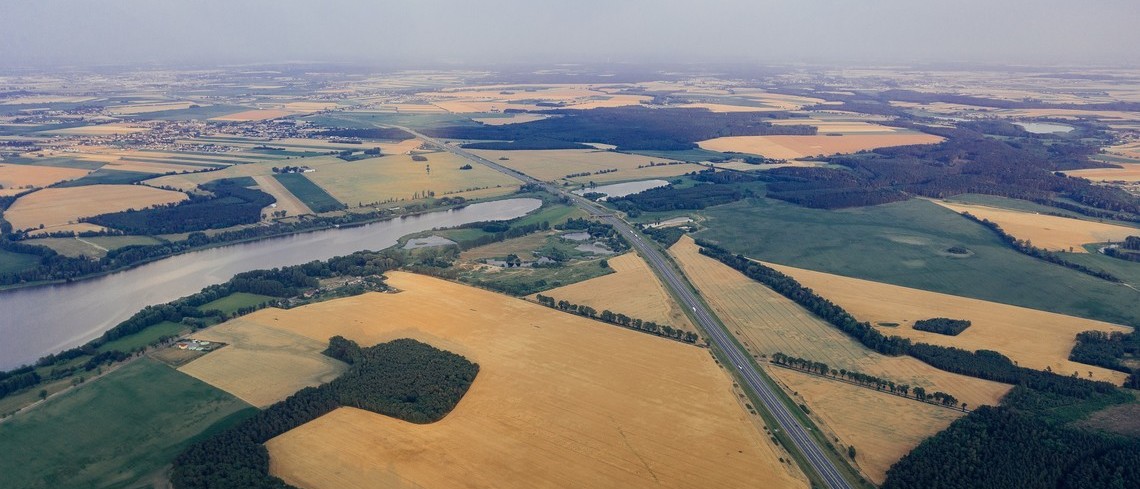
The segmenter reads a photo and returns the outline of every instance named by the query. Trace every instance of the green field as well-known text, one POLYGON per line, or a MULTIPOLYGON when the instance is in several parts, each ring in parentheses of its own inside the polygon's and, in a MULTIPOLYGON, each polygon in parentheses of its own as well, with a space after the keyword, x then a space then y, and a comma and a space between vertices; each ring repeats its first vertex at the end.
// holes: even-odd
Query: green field
POLYGON ((143 172, 100 169, 78 179, 61 182, 55 185, 55 187, 73 187, 102 184, 130 184, 154 177, 157 174, 143 172))
POLYGON ((27 244, 41 245, 46 246, 65 256, 77 257, 81 255, 96 258, 106 256, 106 251, 133 245, 150 245, 162 243, 160 240, 146 236, 98 236, 100 237, 70 238, 41 238, 26 240, 27 244))
POLYGON ((258 306, 274 299, 274 297, 256 294, 241 292, 237 292, 230 295, 210 302, 198 307, 199 311, 219 310, 228 315, 233 313, 243 308, 258 306))
POLYGON ((0 273, 11 273, 21 271, 33 267, 39 263, 39 257, 34 255, 11 252, 4 250, 0 250, 0 273))
POLYGON ((515 224, 519 226, 534 224, 545 221, 549 223, 552 227, 559 224, 563 223, 570 218, 585 217, 585 213, 576 207, 572 207, 560 204, 546 204, 538 211, 519 219, 515 224))
POLYGON ((0 471, 4 489, 45 488, 113 488, 144 487, 192 440, 236 423, 255 412, 254 408, 232 396, 149 358, 143 358, 72 391, 51 399, 43 405, 0 424, 0 471))
POLYGON ((1139 292, 1021 254, 1005 246, 991 231, 929 201, 913 200, 878 206, 830 211, 805 208, 761 197, 700 211, 709 218, 696 236, 717 241, 731 249, 754 258, 787 265, 933 291, 1131 325, 1140 325, 1139 292), (944 251, 952 245, 963 245, 975 253, 967 258, 954 257, 944 251))
POLYGON ((289 173, 273 175, 285 188, 315 212, 326 212, 341 209, 345 206, 330 195, 330 194, 303 175, 298 173, 289 173))
POLYGON ((46 166, 92 170, 96 170, 104 166, 103 162, 83 160, 64 157, 6 157, 3 163, 39 166, 46 166))
POLYGON ((461 281, 512 295, 523 296, 591 279, 596 277, 613 273, 612 268, 602 268, 599 263, 601 259, 580 260, 558 268, 521 268, 490 271, 475 270, 462 272, 457 278, 461 281))
POLYGON ((427 128, 443 125, 478 125, 470 119, 496 114, 483 114, 479 113, 463 114, 440 113, 424 114, 385 112, 338 112, 327 114, 321 114, 304 118, 304 119, 318 126, 335 127, 357 129, 379 127, 384 124, 405 126, 415 129, 427 128))
POLYGON ((104 344, 97 349, 98 352, 111 351, 116 350, 128 353, 132 352, 135 348, 143 348, 157 341, 164 336, 170 336, 177 335, 184 330, 189 329, 185 325, 168 321, 165 321, 149 327, 139 332, 104 344))

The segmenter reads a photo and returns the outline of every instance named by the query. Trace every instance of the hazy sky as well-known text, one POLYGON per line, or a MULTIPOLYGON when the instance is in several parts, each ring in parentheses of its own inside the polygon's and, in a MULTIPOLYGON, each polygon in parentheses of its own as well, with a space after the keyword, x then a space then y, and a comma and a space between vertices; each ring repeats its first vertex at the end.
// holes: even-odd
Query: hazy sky
POLYGON ((867 63, 966 62, 1018 64, 1140 64, 1140 0, 724 0, 690 1, 668 0, 403 0, 396 2, 380 0, 0 0, 0 67, 153 63, 211 64, 300 61, 343 61, 393 65, 438 65, 525 62, 789 62, 862 64, 867 63))

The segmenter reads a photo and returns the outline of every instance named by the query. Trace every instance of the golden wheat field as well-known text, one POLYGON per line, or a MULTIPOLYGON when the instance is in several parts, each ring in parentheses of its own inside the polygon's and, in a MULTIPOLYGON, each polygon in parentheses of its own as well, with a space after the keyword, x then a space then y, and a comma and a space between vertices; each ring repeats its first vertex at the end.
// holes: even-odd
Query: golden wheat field
POLYGON ((320 353, 327 348, 328 342, 307 337, 290 331, 237 318, 192 334, 195 339, 226 343, 225 347, 207 354, 179 368, 183 372, 225 391, 257 407, 264 408, 293 394, 302 388, 326 383, 336 378, 347 369, 346 365, 320 353))
POLYGON ((350 162, 344 162, 330 157, 310 158, 305 161, 322 159, 331 162, 306 176, 338 200, 352 206, 363 203, 410 200, 427 191, 435 192, 437 198, 452 195, 474 197, 470 192, 477 191, 479 197, 508 194, 516 190, 520 184, 518 180, 481 165, 471 165, 472 169, 460 170, 470 163, 461 157, 445 152, 423 154, 427 161, 414 161, 410 155, 393 155, 350 162))
POLYGON ((704 349, 600 323, 494 293, 425 276, 392 271, 387 281, 401 293, 373 293, 285 310, 265 309, 245 317, 246 321, 307 336, 322 342, 336 333, 366 345, 410 337, 462 355, 481 366, 479 375, 453 412, 436 424, 418 425, 350 408, 339 409, 269 441, 271 473, 294 485, 308 489, 374 487, 390 484, 408 487, 649 487, 736 488, 763 482, 765 487, 806 487, 806 481, 792 467, 777 460, 785 454, 771 444, 738 403, 727 376, 704 349))
POLYGON ((1011 387, 1007 385, 942 371, 911 357, 888 357, 868 349, 833 326, 819 319, 795 303, 716 260, 699 254, 697 245, 686 235, 670 251, 697 289, 733 334, 754 356, 769 355, 777 352, 827 363, 832 367, 858 371, 904 384, 923 387, 930 391, 944 391, 971 405, 994 405, 1011 387))
POLYGON ((1086 253, 1083 244, 1113 241, 1122 241, 1129 235, 1140 235, 1140 228, 1136 228, 1077 219, 983 206, 941 201, 935 203, 960 213, 967 212, 977 217, 994 222, 1009 234, 1017 238, 1031 241, 1034 246, 1053 251, 1068 251, 1078 253, 1086 253))
POLYGON ((1120 168, 1102 168, 1064 171, 1064 173, 1070 176, 1084 178, 1095 181, 1111 181, 1140 182, 1140 164, 1119 163, 1120 168))
MULTIPOLYGON (((544 295, 582 305, 587 305, 599 311, 610 310, 615 313, 621 313, 633 318, 652 321, 688 331, 697 331, 682 308, 672 298, 657 277, 641 257, 632 251, 607 260, 614 273, 542 292, 544 295)), ((536 301, 535 295, 528 298, 536 301)))
POLYGON ((1091 371, 1093 379, 1122 383, 1127 374, 1099 367, 1073 362, 1067 359, 1078 333, 1091 330, 1110 331, 1131 331, 1126 327, 1109 323, 992 302, 920 290, 774 264, 764 263, 786 274, 847 310, 858 319, 873 323, 897 323, 897 327, 878 327, 883 334, 904 336, 916 341, 971 350, 988 349, 1004 354, 1022 366, 1042 370, 1048 368, 1063 375, 1077 374, 1086 378, 1091 371), (912 329, 915 320, 942 317, 971 320, 972 325, 956 337, 912 329))
POLYGON ((838 437, 840 446, 856 446, 856 461, 861 471, 874 483, 883 483, 887 469, 925 439, 941 431, 965 413, 869 389, 792 370, 777 367, 769 370, 787 389, 796 393, 793 397, 810 408, 813 418, 822 421, 823 429, 830 432, 829 438, 838 437))
POLYGON ((56 230, 62 226, 75 223, 78 218, 132 209, 141 209, 155 205, 178 202, 187 199, 186 195, 180 192, 170 191, 139 185, 93 185, 79 187, 42 189, 19 198, 3 215, 17 229, 36 228, 43 224, 46 232, 56 230))
POLYGON ((567 179, 578 184, 593 181, 597 183, 674 176, 694 171, 704 170, 703 166, 692 164, 675 162, 661 158, 597 150, 517 150, 507 151, 485 150, 467 150, 477 155, 540 180, 553 181, 564 179, 568 175, 582 173, 591 174, 567 179), (616 169, 616 172, 593 174, 594 172, 616 169), (647 166, 655 162, 658 166, 647 166), (660 163, 676 163, 665 165, 660 163))
POLYGON ((90 170, 43 166, 0 164, 0 187, 7 188, 44 187, 61 181, 77 179, 87 174, 90 170))
POLYGON ((897 134, 860 134, 797 136, 735 136, 718 138, 697 142, 701 148, 716 151, 730 151, 760 155, 771 158, 786 159, 845 153, 853 153, 859 151, 885 147, 919 144, 932 144, 942 141, 942 137, 918 133, 899 133, 897 134))

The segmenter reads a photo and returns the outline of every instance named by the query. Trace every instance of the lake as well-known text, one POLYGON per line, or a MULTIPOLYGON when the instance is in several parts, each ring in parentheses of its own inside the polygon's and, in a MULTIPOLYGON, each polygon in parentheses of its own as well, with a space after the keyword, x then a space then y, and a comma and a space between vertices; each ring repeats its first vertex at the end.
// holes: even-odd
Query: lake
POLYGON ((1066 133, 1074 130, 1074 127, 1062 124, 1039 122, 1017 122, 1013 124, 1021 127, 1028 132, 1036 134, 1066 133))
POLYGON ((595 187, 576 190, 572 193, 579 195, 583 195, 587 193, 599 193, 604 194, 608 197, 619 197, 639 193, 643 191, 668 185, 668 181, 657 179, 647 180, 605 185, 595 187))

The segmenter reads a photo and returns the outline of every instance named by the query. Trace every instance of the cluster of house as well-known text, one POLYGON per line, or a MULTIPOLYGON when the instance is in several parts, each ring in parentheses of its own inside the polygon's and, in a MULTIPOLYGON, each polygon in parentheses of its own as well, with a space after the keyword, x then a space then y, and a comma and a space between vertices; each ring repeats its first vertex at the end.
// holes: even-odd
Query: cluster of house
POLYGON ((178 349, 194 351, 210 351, 217 346, 209 341, 190 339, 185 339, 179 341, 176 345, 178 349))

